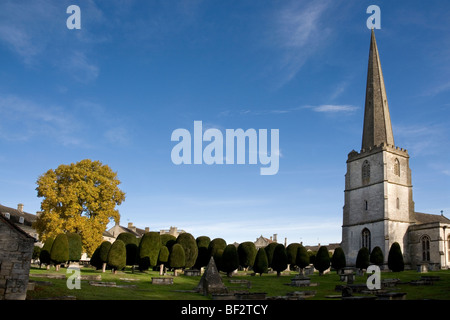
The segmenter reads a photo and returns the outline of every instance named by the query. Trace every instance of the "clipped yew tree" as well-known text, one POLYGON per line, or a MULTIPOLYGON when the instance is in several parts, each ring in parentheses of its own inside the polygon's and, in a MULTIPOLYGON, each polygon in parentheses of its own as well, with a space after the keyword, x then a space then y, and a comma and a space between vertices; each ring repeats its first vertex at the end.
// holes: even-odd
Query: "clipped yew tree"
POLYGON ((185 264, 184 268, 188 269, 194 266, 195 263, 198 255, 198 249, 196 241, 192 234, 188 233, 181 233, 177 238, 176 243, 180 244, 183 248, 185 251, 185 264))
MULTIPOLYGON (((226 241, 224 239, 220 238, 214 238, 209 244, 208 249, 209 255, 209 259, 211 256, 215 258, 216 252, 216 251, 220 250, 224 250, 227 245, 226 241)), ((217 264, 217 261, 216 262, 217 264)))
POLYGON ((319 271, 319 275, 323 275, 323 272, 329 268, 330 266, 330 259, 328 250, 326 246, 321 246, 318 251, 315 257, 314 262, 314 267, 319 271))
POLYGON ((364 247, 362 247, 358 252, 357 256, 356 261, 355 267, 361 269, 367 269, 367 268, 370 264, 370 254, 368 248, 364 247))
POLYGON ((272 269, 276 271, 277 272, 277 276, 279 277, 282 271, 286 270, 288 262, 288 259, 286 249, 284 245, 282 244, 278 244, 275 248, 273 254, 272 265, 272 269))
POLYGON ((306 248, 302 245, 300 245, 297 249, 296 260, 295 265, 297 265, 300 270, 299 269, 299 274, 303 274, 304 272, 304 268, 306 268, 310 263, 310 258, 306 248))
POLYGON ((108 253, 107 264, 112 268, 112 272, 115 273, 119 270, 122 270, 126 265, 126 249, 125 244, 123 241, 119 240, 115 240, 110 249, 108 253))
POLYGON ((290 265, 291 269, 292 271, 296 265, 296 258, 298 249, 300 245, 299 243, 291 243, 286 247, 286 251, 288 259, 288 264, 290 265))
POLYGON ((138 262, 138 251, 139 239, 136 238, 136 236, 129 232, 122 232, 124 233, 120 233, 116 240, 121 240, 125 244, 126 252, 126 265, 131 266, 133 266, 133 270, 134 272, 134 267, 138 262))
POLYGON ((53 243, 50 253, 50 260, 55 264, 57 272, 59 269, 59 265, 69 260, 69 244, 68 239, 66 234, 60 234, 58 235, 57 235, 53 243))
POLYGON ((237 251, 239 259, 239 264, 245 269, 246 269, 253 266, 254 264, 257 252, 256 247, 254 243, 250 241, 240 243, 237 249, 237 251))
POLYGON ((266 252, 264 248, 259 248, 256 255, 255 260, 253 267, 254 272, 260 274, 261 277, 263 273, 267 273, 268 269, 268 261, 266 252))
POLYGON ((382 250, 379 246, 376 246, 372 251, 370 254, 370 262, 376 265, 382 265, 384 262, 384 256, 382 250))
POLYGON ((164 272, 169 260, 169 256, 170 254, 169 250, 166 246, 162 246, 160 250, 158 259, 158 263, 160 266, 160 275, 163 275, 164 272))
POLYGON ((78 261, 81 259, 82 251, 82 243, 81 236, 77 233, 68 233, 67 236, 69 247, 69 257, 68 261, 78 261))
POLYGON ((269 268, 273 268, 272 267, 273 254, 275 249, 278 244, 279 243, 273 242, 272 242, 263 249, 265 249, 268 261, 268 264, 269 268))
POLYGON ((177 239, 174 235, 168 234, 164 234, 160 235, 160 237, 162 246, 166 246, 169 250, 170 251, 172 247, 176 242, 176 238, 177 239))
POLYGON ((403 255, 400 246, 398 242, 394 242, 391 246, 388 256, 388 266, 391 271, 395 272, 399 272, 404 271, 404 264, 403 255))
POLYGON ((104 241, 100 244, 99 249, 99 259, 102 266, 102 272, 105 272, 107 266, 108 256, 109 251, 111 247, 111 243, 108 241, 104 241))
POLYGON ((334 252, 331 259, 331 265, 337 272, 341 269, 346 267, 346 259, 345 254, 342 248, 341 247, 337 247, 334 251, 334 252))
POLYGON ((225 249, 216 249, 214 253, 213 258, 215 262, 216 266, 219 271, 222 270, 222 257, 224 250, 225 249))
POLYGON ((198 250, 198 254, 195 265, 193 266, 197 269, 201 269, 203 267, 207 266, 208 263, 210 258, 208 250, 209 245, 211 241, 211 239, 207 236, 200 236, 196 238, 196 242, 198 250))
MULTIPOLYGON (((185 265, 185 250, 180 244, 176 243, 172 246, 172 249, 169 256, 169 262, 168 260, 169 266, 170 268, 177 269, 183 268, 185 265)), ((175 272, 174 275, 177 276, 177 272, 175 272)))
POLYGON ((50 253, 54 240, 54 238, 48 238, 44 243, 43 247, 41 249, 39 256, 40 264, 44 264, 47 266, 47 270, 51 264, 50 253))
POLYGON ((228 277, 232 277, 232 275, 233 271, 237 269, 239 266, 239 257, 235 245, 231 244, 228 244, 223 251, 221 265, 221 270, 225 272, 226 272, 228 277))
POLYGON ((102 268, 102 262, 100 259, 100 247, 101 246, 97 247, 91 257, 90 256, 89 264, 97 269, 97 270, 102 268))
POLYGON ((159 232, 151 231, 153 232, 146 232, 141 239, 139 245, 138 251, 139 257, 138 262, 140 271, 144 271, 154 267, 157 265, 159 253, 161 246, 162 246, 159 232))

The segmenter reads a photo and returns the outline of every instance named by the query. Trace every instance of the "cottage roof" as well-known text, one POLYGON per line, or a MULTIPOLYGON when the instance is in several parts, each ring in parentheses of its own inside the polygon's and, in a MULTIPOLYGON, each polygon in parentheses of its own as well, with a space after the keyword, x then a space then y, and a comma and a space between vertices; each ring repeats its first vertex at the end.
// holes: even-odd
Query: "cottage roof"
POLYGON ((19 227, 13 222, 9 219, 8 219, 2 214, 0 214, 0 222, 2 222, 14 231, 22 236, 26 238, 33 239, 34 242, 36 242, 36 239, 23 230, 19 227))
POLYGON ((37 218, 36 215, 22 211, 20 211, 17 209, 12 208, 1 205, 0 206, 0 213, 5 217, 5 213, 9 213, 10 217, 9 221, 10 220, 13 223, 18 223, 22 224, 26 226, 30 226, 31 227, 34 222, 35 222, 37 218), (23 223, 19 222, 21 217, 25 218, 24 219, 23 223))

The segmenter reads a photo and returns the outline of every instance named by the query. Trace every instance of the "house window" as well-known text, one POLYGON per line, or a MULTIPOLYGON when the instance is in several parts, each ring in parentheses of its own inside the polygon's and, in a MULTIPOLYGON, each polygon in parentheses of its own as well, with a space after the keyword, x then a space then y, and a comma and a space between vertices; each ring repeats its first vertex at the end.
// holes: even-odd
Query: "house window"
POLYGON ((396 158, 394 161, 394 174, 398 176, 400 176, 400 163, 398 159, 396 158))
POLYGON ((366 227, 362 232, 362 247, 366 247, 369 251, 370 253, 371 249, 371 237, 370 232, 366 227))
POLYGON ((429 236, 425 235, 421 238, 422 252, 422 260, 425 261, 430 261, 430 240, 429 236))
POLYGON ((365 160, 362 166, 362 180, 363 184, 365 184, 369 183, 370 179, 370 165, 368 161, 366 160, 365 160))

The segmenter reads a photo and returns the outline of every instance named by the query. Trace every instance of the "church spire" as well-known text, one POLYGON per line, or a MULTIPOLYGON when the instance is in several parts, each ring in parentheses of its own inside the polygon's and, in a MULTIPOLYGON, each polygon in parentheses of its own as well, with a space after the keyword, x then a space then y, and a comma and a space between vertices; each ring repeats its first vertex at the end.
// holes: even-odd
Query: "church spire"
POLYGON ((375 37, 374 31, 372 28, 368 67, 366 91, 364 122, 362 145, 362 149, 368 150, 371 147, 379 145, 382 143, 390 145, 394 145, 394 141, 390 117, 387 99, 378 50, 375 37))

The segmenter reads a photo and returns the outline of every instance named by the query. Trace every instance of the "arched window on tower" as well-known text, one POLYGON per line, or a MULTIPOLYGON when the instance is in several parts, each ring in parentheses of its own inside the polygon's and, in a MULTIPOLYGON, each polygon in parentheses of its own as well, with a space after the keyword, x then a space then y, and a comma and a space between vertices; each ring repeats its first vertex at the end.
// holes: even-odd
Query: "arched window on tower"
POLYGON ((368 208, 368 202, 366 199, 364 202, 364 208, 367 212, 368 208))
POLYGON ((421 239, 422 251, 422 260, 425 261, 430 261, 430 239, 428 235, 424 235, 421 239))
POLYGON ((397 157, 394 161, 394 174, 398 176, 400 176, 400 163, 397 157))
POLYGON ((370 181, 370 165, 368 161, 366 160, 365 160, 362 166, 362 183, 365 184, 369 183, 370 181))
POLYGON ((370 253, 371 251, 371 235, 369 229, 365 228, 364 228, 361 235, 362 235, 362 247, 366 247, 369 251, 370 253))
POLYGON ((400 209, 400 201, 398 197, 396 199, 396 208, 399 209, 400 209))

